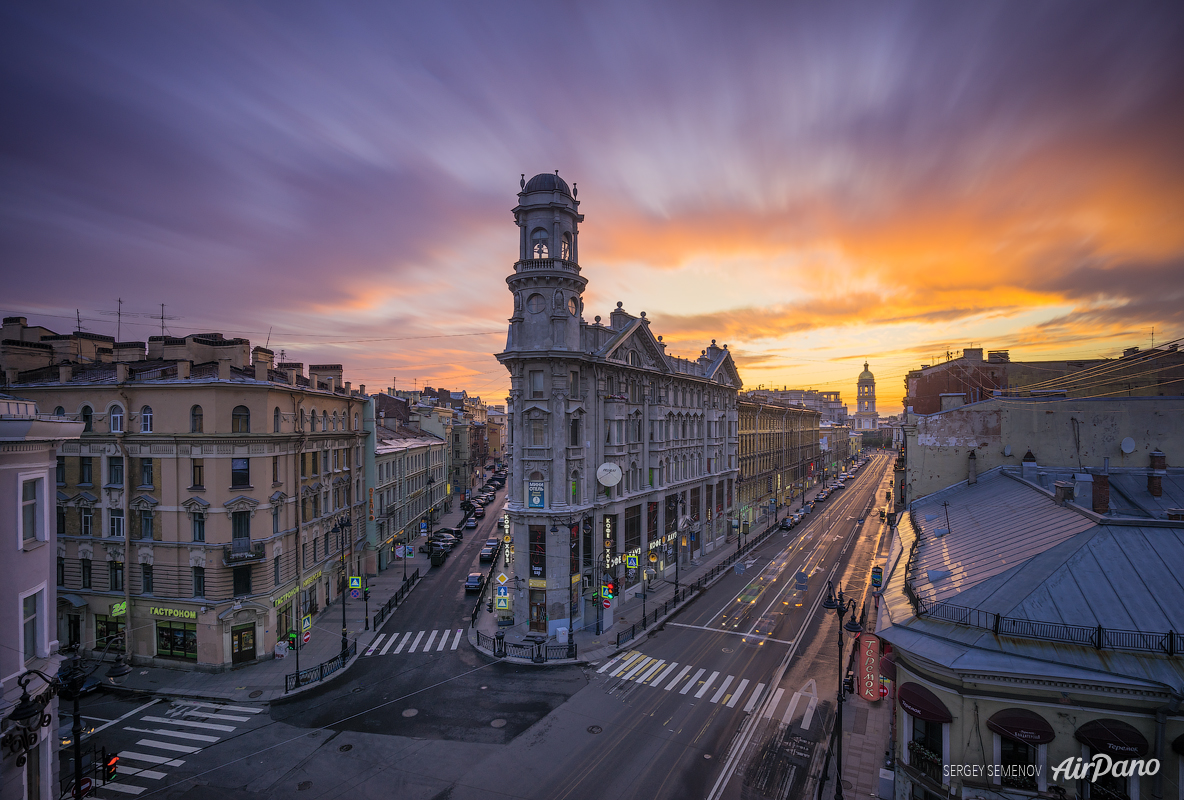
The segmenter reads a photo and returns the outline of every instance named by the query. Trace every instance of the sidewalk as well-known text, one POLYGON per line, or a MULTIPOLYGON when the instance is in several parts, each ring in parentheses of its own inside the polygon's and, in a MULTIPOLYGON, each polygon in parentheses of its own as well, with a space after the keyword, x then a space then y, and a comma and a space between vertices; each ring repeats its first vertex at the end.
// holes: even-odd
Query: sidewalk
MULTIPOLYGON (((124 691, 211 700, 268 702, 285 696, 285 675, 297 672, 297 653, 291 650, 284 658, 275 658, 268 654, 261 660, 220 673, 202 672, 188 669, 136 666, 120 688, 124 691)), ((349 642, 356 640, 363 650, 367 641, 367 621, 403 586, 404 568, 400 560, 392 560, 385 569, 367 581, 370 591, 368 611, 366 602, 346 597, 346 624, 349 642)), ((298 669, 307 670, 338 656, 341 651, 342 613, 339 599, 323 608, 313 620, 311 641, 300 648, 298 669)), ((417 553, 405 563, 408 578, 418 569, 421 578, 432 567, 426 554, 417 553)), ((454 509, 441 517, 434 527, 456 527, 464 517, 459 509, 460 499, 454 499, 454 509)), ((320 683, 314 683, 286 694, 290 697, 320 683)), ((355 655, 338 674, 345 673, 357 659, 355 655)))
MULTIPOLYGON (((636 636, 620 647, 616 645, 618 633, 627 630, 643 617, 643 600, 631 592, 620 597, 614 610, 614 625, 597 637, 594 625, 576 631, 573 638, 577 648, 577 658, 573 660, 551 660, 546 663, 553 666, 601 661, 620 650, 634 646, 646 636, 645 630, 637 629, 636 636)), ((679 572, 679 586, 682 591, 711 572, 713 568, 736 553, 738 543, 734 537, 721 543, 708 555, 681 565, 679 572)), ((508 628, 497 628, 495 615, 482 610, 476 627, 468 629, 469 643, 477 647, 477 631, 491 637, 499 630, 505 633, 506 643, 522 643, 530 633, 528 621, 524 621, 508 628)), ((672 578, 654 582, 644 601, 645 613, 650 616, 674 596, 674 583, 672 578)), ((807 490, 805 495, 779 511, 775 519, 765 518, 765 527, 745 536, 745 544, 774 527, 786 516, 800 510, 804 502, 813 499, 823 487, 817 486, 807 490)), ((657 621, 651 622, 646 631, 660 625, 666 617, 660 617, 657 621)), ((505 659, 514 662, 531 663, 529 659, 511 658, 505 659)), ((727 572, 721 571, 714 578, 721 578, 727 572)), ((671 608, 670 615, 677 612, 671 608)))

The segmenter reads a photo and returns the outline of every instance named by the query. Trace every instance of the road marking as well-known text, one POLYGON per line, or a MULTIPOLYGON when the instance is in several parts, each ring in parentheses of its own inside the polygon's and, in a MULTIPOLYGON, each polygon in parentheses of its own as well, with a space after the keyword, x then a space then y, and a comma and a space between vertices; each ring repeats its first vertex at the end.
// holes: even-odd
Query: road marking
POLYGON ((114 782, 103 783, 101 788, 104 790, 113 790, 126 794, 137 795, 145 791, 145 788, 114 782))
POLYGON ((148 739, 142 739, 134 743, 139 746, 144 746, 181 753, 193 753, 198 752, 203 748, 186 745, 182 745, 169 742, 164 742, 148 739))
POLYGON ((409 653, 415 652, 417 646, 424 634, 424 631, 419 631, 411 646, 408 650, 408 654, 409 653))
POLYGON ((619 663, 616 669, 609 673, 610 677, 615 677, 629 667, 631 663, 643 655, 638 651, 630 651, 624 661, 619 663))
POLYGON ((251 717, 211 713, 191 710, 185 712, 185 716, 195 716, 218 721, 226 721, 245 722, 250 721, 251 717))
POLYGON ((712 703, 718 703, 720 699, 724 694, 724 693, 733 680, 733 676, 729 675, 717 691, 710 701, 712 703))
POLYGON ((120 765, 118 771, 120 775, 136 775, 142 778, 156 780, 166 777, 166 773, 145 769, 139 769, 120 765))
POLYGON ((92 732, 91 736, 127 718, 136 714, 154 704, 160 701, 160 697, 149 701, 141 706, 121 716, 116 719, 97 728, 92 732))
POLYGON ((399 635, 400 634, 394 632, 383 647, 379 654, 380 656, 384 656, 391 647, 395 642, 399 635))
POLYGON ((765 683, 758 683, 751 695, 749 700, 743 709, 744 713, 751 713, 760 698, 762 691, 765 687, 765 683))
POLYGON ((255 714, 260 713, 263 709, 237 706, 220 705, 209 703, 190 701, 186 701, 185 705, 200 707, 212 708, 224 711, 231 711, 255 714))
POLYGON ((596 671, 598 674, 602 673, 615 663, 621 656, 617 655, 609 660, 596 671))
POLYGON ((781 720, 782 724, 790 724, 800 699, 801 699, 801 691, 794 693, 781 720))
POLYGON ((364 653, 365 656, 371 656, 382 641, 385 638, 386 634, 379 634, 364 653))
POLYGON ((153 764, 169 764, 174 766, 178 766, 184 764, 184 760, 154 755, 131 752, 132 751, 122 751, 118 754, 121 759, 126 758, 132 760, 142 761, 153 764))
POLYGON ((436 651, 439 652, 444 650, 447 645, 448 640, 450 631, 446 630, 442 634, 441 639, 436 651))
POLYGON ((713 671, 711 675, 695 695, 696 699, 702 698, 711 686, 720 673, 717 671, 713 671))
POLYGON ((625 674, 621 676, 621 680, 628 681, 637 673, 651 663, 655 660, 647 656, 635 662, 631 669, 625 674))
POLYGON ((146 716, 141 718, 142 721, 185 726, 211 730, 217 730, 227 732, 233 732, 237 726, 224 725, 184 720, 179 720, 161 717, 146 716))
POLYGON ((695 684, 698 680, 707 670, 700 668, 696 674, 690 679, 679 693, 685 695, 695 684))
POLYGON ((705 626, 687 624, 683 623, 667 622, 667 625, 708 631, 713 633, 740 636, 746 639, 756 639, 781 643, 786 644, 793 644, 794 640, 783 640, 757 634, 747 633, 740 631, 731 631, 705 626))
POLYGON ((784 691, 782 688, 778 688, 773 696, 772 700, 767 707, 764 714, 764 718, 771 718, 775 709, 779 703, 784 691))
POLYGON ((172 731, 165 729, 142 729, 129 726, 122 728, 126 731, 139 732, 157 735, 163 735, 195 741, 201 741, 211 743, 219 741, 221 737, 177 731, 172 731))
MULTIPOLYGON (((427 641, 424 645, 421 652, 429 652, 435 639, 437 635, 437 631, 433 630, 430 635, 427 641)), ((414 647, 411 649, 414 650, 414 647)))
POLYGON ((398 646, 394 651, 394 654, 398 654, 402 651, 408 640, 412 636, 412 632, 408 632, 403 638, 398 646))
POLYGON ((450 650, 456 650, 462 635, 463 629, 457 629, 452 645, 450 650))
POLYGON ((692 668, 690 665, 682 667, 684 668, 665 686, 665 690, 668 691, 672 690, 675 684, 679 682, 692 668))
POLYGON ((731 697, 726 704, 726 707, 730 708, 734 707, 737 702, 744 691, 749 682, 749 679, 743 679, 737 687, 736 691, 731 697))
POLYGON ((647 679, 666 663, 664 660, 659 660, 651 666, 652 667, 637 679, 637 683, 645 683, 647 679))
POLYGON ((649 683, 650 686, 657 686, 668 675, 669 675, 678 664, 678 662, 671 662, 656 675, 653 678, 649 683))
POLYGON ((81 718, 91 720, 98 722, 102 722, 106 723, 113 722, 113 720, 85 715, 80 715, 81 718))

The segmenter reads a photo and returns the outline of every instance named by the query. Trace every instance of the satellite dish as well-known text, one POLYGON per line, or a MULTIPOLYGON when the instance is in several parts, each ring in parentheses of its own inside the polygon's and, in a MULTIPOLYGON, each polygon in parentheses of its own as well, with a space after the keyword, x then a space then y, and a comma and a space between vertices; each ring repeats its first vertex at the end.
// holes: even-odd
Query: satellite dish
POLYGON ((599 483, 606 487, 611 487, 616 485, 622 480, 622 472, 619 466, 611 462, 606 462, 598 467, 596 471, 596 476, 599 483))
POLYGON ((1120 444, 1121 449, 1124 454, 1129 454, 1133 452, 1135 448, 1135 441, 1130 437, 1125 437, 1120 444))

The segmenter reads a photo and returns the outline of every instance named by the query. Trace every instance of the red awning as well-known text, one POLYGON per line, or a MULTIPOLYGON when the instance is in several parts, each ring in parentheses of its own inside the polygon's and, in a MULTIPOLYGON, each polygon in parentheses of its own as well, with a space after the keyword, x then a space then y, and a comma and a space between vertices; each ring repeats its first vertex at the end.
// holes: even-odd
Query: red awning
POLYGON ((918 684, 909 682, 902 684, 898 690, 898 699, 902 708, 912 716, 930 722, 947 723, 952 721, 952 717, 940 699, 929 690, 918 684))
POLYGON ((1148 749, 1148 742, 1138 730, 1126 723, 1112 719, 1102 719, 1088 722, 1075 731, 1075 738, 1095 751, 1105 753, 1113 758, 1124 759, 1144 756, 1148 749))
POLYGON ((1021 708, 1011 708, 997 712, 987 722, 988 728, 994 732, 1026 743, 1047 744, 1055 738, 1055 733, 1047 721, 1037 713, 1021 708))

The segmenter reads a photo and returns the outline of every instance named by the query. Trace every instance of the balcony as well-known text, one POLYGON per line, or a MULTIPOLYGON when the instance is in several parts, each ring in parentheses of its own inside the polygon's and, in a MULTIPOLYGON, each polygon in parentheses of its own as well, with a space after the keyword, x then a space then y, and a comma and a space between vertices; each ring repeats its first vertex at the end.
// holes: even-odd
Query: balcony
POLYGON ((567 272, 579 275, 580 267, 574 262, 558 258, 545 258, 543 259, 528 259, 518 261, 515 265, 515 272, 520 273, 541 270, 550 270, 567 272))
POLYGON ((227 565, 232 565, 242 563, 248 563, 265 559, 265 550, 263 542, 253 542, 248 539, 235 539, 231 545, 224 547, 224 560, 227 565))

